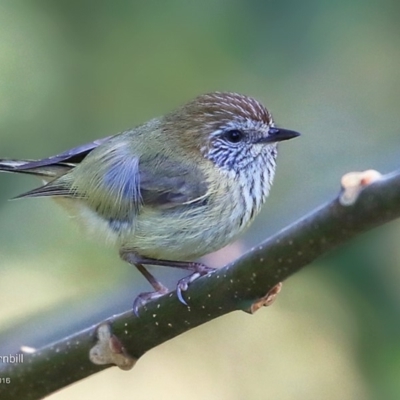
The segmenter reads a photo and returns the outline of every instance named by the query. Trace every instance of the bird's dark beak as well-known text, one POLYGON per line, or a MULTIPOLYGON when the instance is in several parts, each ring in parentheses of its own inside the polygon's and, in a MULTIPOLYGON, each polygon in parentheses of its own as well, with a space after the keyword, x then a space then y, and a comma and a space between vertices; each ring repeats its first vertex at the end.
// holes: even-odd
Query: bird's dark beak
POLYGON ((291 139, 300 136, 300 133, 290 130, 281 128, 271 127, 268 132, 268 136, 260 139, 259 138, 258 143, 271 143, 283 141, 291 139))

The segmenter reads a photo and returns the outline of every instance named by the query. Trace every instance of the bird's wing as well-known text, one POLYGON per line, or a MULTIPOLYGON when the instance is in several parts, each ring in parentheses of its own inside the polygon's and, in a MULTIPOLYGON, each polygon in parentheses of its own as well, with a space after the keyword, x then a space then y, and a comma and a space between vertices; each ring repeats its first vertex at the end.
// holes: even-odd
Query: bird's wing
POLYGON ((142 201, 145 206, 164 209, 173 208, 177 206, 183 206, 203 201, 206 199, 208 185, 203 173, 198 167, 196 163, 190 165, 167 158, 159 157, 157 160, 144 160, 140 162, 140 173, 139 177, 140 183, 140 192, 142 201))
MULTIPOLYGON (((18 197, 30 197, 57 196, 79 198, 85 199, 97 212, 105 217, 118 216, 124 216, 133 212, 137 214, 143 206, 161 209, 168 209, 180 206, 189 206, 194 203, 206 200, 208 186, 204 175, 196 163, 186 164, 176 160, 158 155, 148 157, 144 156, 138 157, 119 143, 115 146, 110 142, 104 152, 93 153, 81 164, 77 166, 68 173, 54 180, 43 186, 21 195, 18 197)), ((80 154, 89 150, 85 149, 80 154)))

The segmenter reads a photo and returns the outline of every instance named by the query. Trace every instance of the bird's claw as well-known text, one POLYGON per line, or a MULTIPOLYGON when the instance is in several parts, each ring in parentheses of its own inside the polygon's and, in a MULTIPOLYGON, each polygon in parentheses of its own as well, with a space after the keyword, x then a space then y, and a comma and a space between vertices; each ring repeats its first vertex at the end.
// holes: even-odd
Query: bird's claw
POLYGON ((168 289, 165 287, 155 292, 148 292, 140 293, 135 299, 132 306, 134 315, 138 317, 139 317, 139 308, 144 306, 150 301, 158 298, 168 293, 168 289))
POLYGON ((214 268, 208 267, 203 264, 197 264, 196 267, 195 272, 188 276, 183 278, 178 282, 176 290, 177 296, 180 302, 186 306, 188 306, 188 304, 184 298, 182 292, 186 291, 191 283, 196 280, 202 276, 206 275, 211 272, 215 270, 214 268))

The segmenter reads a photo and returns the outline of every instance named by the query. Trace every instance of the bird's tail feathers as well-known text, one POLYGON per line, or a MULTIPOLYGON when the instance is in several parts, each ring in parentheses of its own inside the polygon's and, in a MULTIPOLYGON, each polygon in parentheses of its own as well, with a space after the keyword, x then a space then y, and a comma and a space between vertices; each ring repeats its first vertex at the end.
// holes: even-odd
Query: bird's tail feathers
POLYGON ((27 164, 32 163, 32 160, 20 160, 4 159, 0 159, 0 171, 8 172, 13 173, 21 173, 33 175, 40 177, 55 178, 60 176, 71 170, 72 166, 65 164, 57 164, 27 168, 26 169, 27 164))

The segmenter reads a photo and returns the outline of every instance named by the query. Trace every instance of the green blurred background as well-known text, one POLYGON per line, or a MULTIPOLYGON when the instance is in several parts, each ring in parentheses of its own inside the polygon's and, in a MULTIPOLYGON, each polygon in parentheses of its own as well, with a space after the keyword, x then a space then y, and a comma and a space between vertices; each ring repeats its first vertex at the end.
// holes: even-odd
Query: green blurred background
MULTIPOLYGON (((302 137, 281 147, 275 184, 265 209, 241 241, 206 261, 219 266, 337 194, 341 175, 349 171, 373 168, 385 173, 399 167, 400 141, 400 37, 399 18, 400 4, 397 0, 211 1, 110 1, 62 0, 12 1, 0 0, 0 156, 11 158, 40 158, 138 124, 170 110, 199 94, 214 90, 238 91, 256 97, 271 109, 278 124, 304 133, 302 137)), ((129 374, 112 368, 51 396, 51 400, 128 398, 143 399, 391 399, 400 399, 400 312, 399 223, 395 222, 363 236, 287 280, 275 305, 252 316, 237 312, 191 331, 147 353, 129 374)), ((6 200, 39 184, 30 177, 1 174, 0 185, 0 353, 17 349, 21 345, 39 345, 45 340, 58 338, 114 312, 127 310, 136 294, 149 288, 136 271, 119 260, 116 252, 83 237, 71 219, 50 200, 32 199, 10 202, 6 200)), ((156 268, 156 275, 171 285, 182 275, 156 268)))

